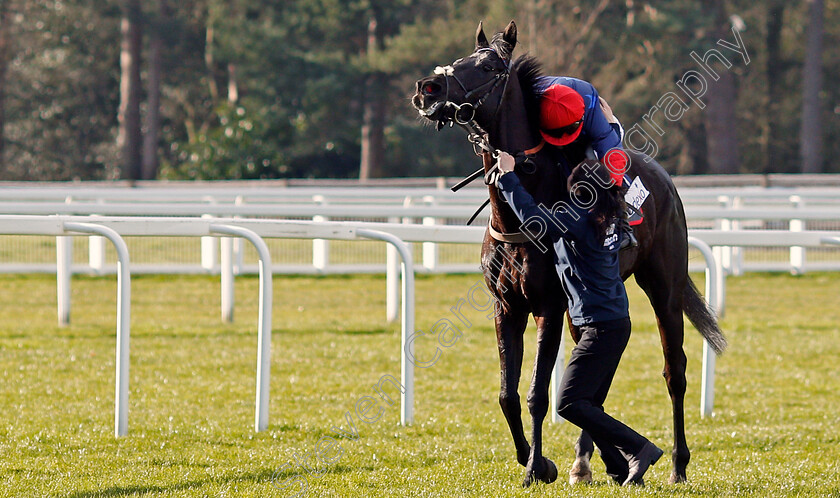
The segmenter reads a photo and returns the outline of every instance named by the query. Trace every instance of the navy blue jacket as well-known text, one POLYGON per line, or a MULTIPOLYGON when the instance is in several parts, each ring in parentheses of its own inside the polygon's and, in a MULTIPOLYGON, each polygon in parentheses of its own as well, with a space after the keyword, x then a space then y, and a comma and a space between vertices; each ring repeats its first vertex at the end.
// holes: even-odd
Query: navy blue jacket
POLYGON ((555 77, 548 76, 538 79, 537 90, 540 94, 551 85, 558 84, 570 87, 582 96, 585 104, 584 118, 581 133, 577 140, 585 140, 589 142, 597 155, 597 159, 603 159, 608 151, 614 148, 622 148, 620 137, 613 127, 608 123, 601 109, 597 90, 588 82, 573 77, 555 77))
POLYGON ((627 297, 619 268, 620 233, 615 222, 605 238, 601 238, 596 227, 590 220, 589 212, 572 204, 565 209, 559 209, 551 213, 552 206, 538 206, 531 195, 524 189, 515 173, 508 173, 501 176, 497 185, 525 228, 532 228, 532 232, 541 224, 554 245, 556 270, 569 297, 569 314, 575 326, 629 317, 627 297))

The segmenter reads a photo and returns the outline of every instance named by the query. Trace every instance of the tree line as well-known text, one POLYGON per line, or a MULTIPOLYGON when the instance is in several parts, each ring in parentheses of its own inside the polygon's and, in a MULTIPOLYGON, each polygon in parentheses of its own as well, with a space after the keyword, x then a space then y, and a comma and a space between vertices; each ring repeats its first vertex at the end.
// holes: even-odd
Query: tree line
POLYGON ((658 160, 673 174, 810 172, 840 172, 834 157, 840 156, 840 87, 824 84, 840 78, 840 1, 626 0, 295 0, 0 0, 0 180, 202 179, 242 179, 304 177, 357 178, 460 175, 475 169, 476 161, 460 130, 433 131, 409 106, 414 81, 441 64, 470 53, 478 20, 493 30, 516 18, 520 33, 520 54, 528 52, 541 60, 547 74, 575 76, 593 82, 628 129, 634 125, 656 143, 658 160), (701 104, 669 107, 662 100, 683 82, 701 104), (734 44, 736 32, 743 41, 744 55, 717 41, 734 44), (693 71, 704 76, 703 82, 686 77, 693 71))

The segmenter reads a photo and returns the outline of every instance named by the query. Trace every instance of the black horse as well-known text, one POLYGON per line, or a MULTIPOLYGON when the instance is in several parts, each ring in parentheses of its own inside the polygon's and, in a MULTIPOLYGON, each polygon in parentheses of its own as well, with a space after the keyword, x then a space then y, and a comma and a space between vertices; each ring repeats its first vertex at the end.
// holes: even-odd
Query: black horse
MULTIPOLYGON (((553 262, 554 255, 538 242, 522 237, 521 224, 490 181, 491 220, 482 245, 482 267, 486 283, 497 300, 498 311, 495 323, 500 359, 501 375, 500 404, 512 434, 518 462, 526 468, 523 487, 536 481, 553 482, 557 476, 556 465, 542 455, 542 425, 548 409, 550 375, 558 353, 567 301, 553 262), (530 446, 524 432, 518 388, 523 357, 523 337, 530 312, 537 325, 537 352, 527 402, 532 421, 530 446)), ((550 207, 570 199, 566 187, 567 169, 585 159, 584 149, 543 147, 538 125, 539 96, 534 88, 541 71, 537 61, 527 56, 510 59, 518 38, 514 21, 488 41, 480 23, 476 35, 476 52, 445 67, 437 67, 434 75, 417 81, 412 103, 419 113, 440 126, 455 121, 469 130, 473 141, 489 151, 498 149, 519 156, 517 169, 523 184, 538 202, 550 207)), ((686 357, 683 350, 684 329, 683 312, 719 355, 727 345, 714 316, 688 276, 687 228, 682 203, 668 174, 654 159, 630 150, 630 176, 639 176, 650 193, 641 208, 645 220, 634 228, 640 245, 622 252, 620 259, 622 278, 632 275, 648 296, 657 317, 665 363, 663 372, 672 403, 674 430, 672 483, 685 481, 690 455, 684 431, 684 409, 686 357)), ((591 481, 589 461, 594 448, 591 437, 583 431, 576 445, 576 461, 570 473, 570 482, 591 481)), ((490 174, 495 166, 490 153, 484 153, 484 170, 490 174)), ((577 342, 580 334, 570 325, 572 338, 577 342)))

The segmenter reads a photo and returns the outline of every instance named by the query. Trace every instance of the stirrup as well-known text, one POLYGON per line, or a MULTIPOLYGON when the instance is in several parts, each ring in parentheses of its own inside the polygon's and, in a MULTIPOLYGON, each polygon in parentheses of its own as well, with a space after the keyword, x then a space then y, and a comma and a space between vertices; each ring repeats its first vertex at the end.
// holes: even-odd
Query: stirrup
POLYGON ((621 239, 620 247, 619 250, 638 247, 638 241, 634 235, 632 227, 627 226, 622 228, 623 235, 624 235, 621 239))

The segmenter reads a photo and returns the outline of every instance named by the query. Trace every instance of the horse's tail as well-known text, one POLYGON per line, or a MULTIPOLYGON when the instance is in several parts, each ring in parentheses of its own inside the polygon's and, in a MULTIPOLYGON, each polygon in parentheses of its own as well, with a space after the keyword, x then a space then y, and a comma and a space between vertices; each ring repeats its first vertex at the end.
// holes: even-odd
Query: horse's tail
POLYGON ((712 310, 703 298, 692 280, 689 277, 683 292, 683 310, 692 324, 700 333, 709 344, 716 354, 719 355, 727 348, 727 341, 720 328, 715 315, 712 310))

